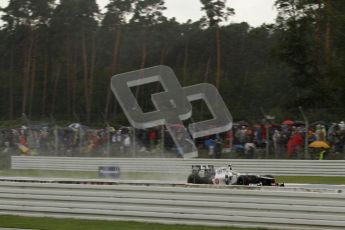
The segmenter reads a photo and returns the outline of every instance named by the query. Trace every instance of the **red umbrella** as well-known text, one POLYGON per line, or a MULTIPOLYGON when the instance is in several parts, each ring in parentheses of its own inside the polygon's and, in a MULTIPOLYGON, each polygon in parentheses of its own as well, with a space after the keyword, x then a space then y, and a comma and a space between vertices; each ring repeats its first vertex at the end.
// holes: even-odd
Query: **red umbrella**
POLYGON ((293 125, 294 123, 294 121, 290 120, 286 120, 281 123, 284 125, 293 125))

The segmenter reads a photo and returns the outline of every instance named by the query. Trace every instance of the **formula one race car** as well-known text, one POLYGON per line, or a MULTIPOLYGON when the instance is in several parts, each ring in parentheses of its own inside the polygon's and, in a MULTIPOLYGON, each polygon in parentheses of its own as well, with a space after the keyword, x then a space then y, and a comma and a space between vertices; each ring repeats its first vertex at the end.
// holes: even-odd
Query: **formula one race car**
POLYGON ((275 182, 275 178, 270 175, 265 175, 243 174, 237 172, 232 169, 231 165, 228 165, 228 167, 221 167, 215 170, 213 165, 192 165, 192 173, 188 176, 187 183, 198 184, 209 184, 232 185, 242 185, 265 186, 284 186, 284 184, 279 184, 275 182))

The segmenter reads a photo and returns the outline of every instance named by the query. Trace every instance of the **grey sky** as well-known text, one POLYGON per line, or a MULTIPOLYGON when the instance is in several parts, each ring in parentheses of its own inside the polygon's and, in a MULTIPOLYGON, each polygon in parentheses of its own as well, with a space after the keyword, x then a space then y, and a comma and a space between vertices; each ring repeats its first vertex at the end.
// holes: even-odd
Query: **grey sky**
MULTIPOLYGON (((273 6, 275 0, 228 0, 228 6, 234 8, 236 15, 229 18, 229 22, 240 22, 244 21, 248 22, 253 27, 259 26, 264 23, 273 23, 275 19, 277 13, 273 6)), ((199 0, 165 0, 167 9, 163 14, 169 18, 174 17, 181 22, 185 22, 189 19, 192 19, 194 21, 200 19, 203 14, 201 11, 201 5, 199 0)), ((97 0, 98 4, 102 10, 109 0, 97 0)), ((8 0, 0 0, 0 7, 4 7, 8 4, 8 0)))
MULTIPOLYGON (((273 23, 276 17, 277 13, 273 6, 275 0, 228 0, 228 6, 234 8, 236 14, 229 19, 230 22, 240 22, 244 21, 248 22, 253 27, 259 26, 264 23, 273 23)), ((201 5, 200 0, 165 0, 167 10, 164 11, 164 15, 170 18, 173 17, 177 18, 177 20, 181 22, 185 22, 189 19, 195 21, 201 18, 203 14, 201 11, 201 5)), ((97 0, 102 9, 108 2, 108 0, 97 0)))

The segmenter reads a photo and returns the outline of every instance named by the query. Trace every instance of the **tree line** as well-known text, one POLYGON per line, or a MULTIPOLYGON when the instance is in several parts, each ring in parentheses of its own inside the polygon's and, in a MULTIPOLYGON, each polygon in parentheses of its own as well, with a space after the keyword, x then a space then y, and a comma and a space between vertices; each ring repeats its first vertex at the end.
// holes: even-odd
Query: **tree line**
MULTIPOLYGON (((237 12, 227 6, 226 0, 200 0, 205 16, 199 20, 182 23, 164 16, 164 0, 110 0, 103 14, 95 0, 10 0, 7 6, 1 9, 3 25, 0 31, 0 75, 1 83, 0 118, 12 120, 24 114, 39 119, 53 115, 58 119, 72 120, 76 119, 89 123, 105 119, 120 122, 126 120, 110 89, 110 78, 115 74, 161 64, 172 67, 183 86, 204 82, 212 83, 219 89, 229 109, 235 118, 253 120, 260 116, 260 106, 270 113, 281 115, 299 106, 309 109, 328 108, 339 108, 338 116, 343 116, 345 96, 345 2, 341 0, 276 0, 275 6, 279 12, 275 23, 254 28, 245 23, 227 23, 227 19, 237 12)), ((148 95, 162 89, 158 83, 132 90, 141 105, 148 110, 152 108, 148 95)), ((204 104, 196 104, 193 118, 200 119, 208 115, 204 104)))

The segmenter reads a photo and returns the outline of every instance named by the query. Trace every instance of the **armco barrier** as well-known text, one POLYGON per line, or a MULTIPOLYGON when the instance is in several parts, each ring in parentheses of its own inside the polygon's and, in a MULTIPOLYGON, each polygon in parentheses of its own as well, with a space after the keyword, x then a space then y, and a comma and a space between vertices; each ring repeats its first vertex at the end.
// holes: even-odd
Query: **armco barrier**
POLYGON ((97 171, 99 166, 120 166, 122 172, 174 172, 187 173, 191 171, 191 165, 196 164, 212 164, 217 167, 221 166, 225 166, 231 163, 234 169, 240 172, 265 174, 280 175, 331 176, 345 176, 345 160, 326 160, 322 161, 318 160, 271 160, 253 159, 249 160, 237 159, 185 159, 163 158, 93 158, 71 157, 60 157, 20 156, 13 156, 11 162, 11 169, 29 169, 52 170, 85 171, 97 171))
POLYGON ((187 224, 217 226, 263 227, 277 229, 345 229, 345 194, 337 190, 321 191, 303 191, 279 188, 242 188, 195 186, 176 186, 172 187, 141 185, 127 185, 123 184, 115 185, 71 184, 47 183, 10 182, 0 181, 0 214, 28 216, 35 216, 111 220, 139 221, 172 224, 187 224))

